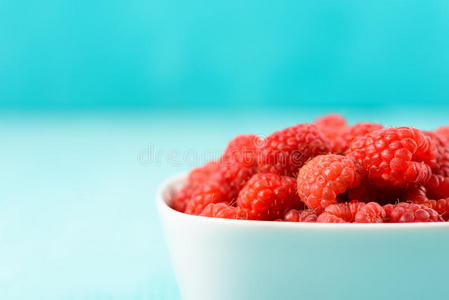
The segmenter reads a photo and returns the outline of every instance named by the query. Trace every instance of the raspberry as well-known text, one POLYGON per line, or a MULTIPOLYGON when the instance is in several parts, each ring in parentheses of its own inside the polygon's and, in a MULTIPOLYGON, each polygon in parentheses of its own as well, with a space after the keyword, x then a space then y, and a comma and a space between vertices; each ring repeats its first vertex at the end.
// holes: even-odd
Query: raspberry
POLYGON ((295 176, 302 165, 309 159, 317 155, 330 152, 330 141, 322 135, 318 130, 315 125, 307 124, 300 124, 295 126, 273 133, 264 140, 262 145, 258 148, 258 153, 257 158, 258 162, 259 172, 264 173, 271 173, 288 176, 295 176))
POLYGON ((324 211, 318 218, 317 222, 338 223, 353 222, 356 214, 359 210, 361 208, 367 204, 355 201, 351 201, 351 202, 332 204, 326 207, 324 211))
POLYGON ((377 202, 383 205, 391 203, 395 203, 399 201, 401 197, 402 193, 402 189, 383 187, 377 187, 370 184, 365 180, 358 186, 347 190, 347 197, 349 201, 353 200, 357 200, 361 202, 377 202))
POLYGON ((203 183, 209 179, 209 176, 220 168, 220 163, 217 161, 210 161, 203 166, 199 167, 196 168, 191 171, 188 176, 188 183, 191 185, 195 186, 200 184, 203 183))
POLYGON ((292 222, 316 222, 317 218, 321 211, 320 209, 316 210, 312 209, 300 210, 295 209, 291 209, 285 214, 284 219, 285 221, 292 222))
POLYGON ((186 213, 193 214, 199 214, 205 206, 211 203, 217 203, 222 202, 231 203, 235 201, 239 192, 241 189, 256 171, 255 167, 246 168, 243 164, 236 163, 232 164, 223 164, 216 170, 210 173, 208 180, 199 185, 192 193, 191 197, 186 206, 186 213))
POLYGON ((402 202, 397 204, 388 204, 384 206, 386 214, 386 221, 393 223, 399 223, 422 222, 439 222, 443 221, 440 215, 434 210, 424 205, 406 203, 402 202))
POLYGON ((322 134, 330 140, 331 145, 331 149, 333 153, 341 153, 343 147, 339 138, 341 132, 346 128, 347 124, 345 118, 338 114, 329 114, 316 119, 314 123, 322 134))
POLYGON ((210 203, 204 208, 200 214, 200 216, 213 217, 219 218, 236 219, 246 219, 246 213, 238 208, 229 205, 224 203, 210 203))
POLYGON ((184 187, 178 192, 174 195, 173 200, 171 207, 176 210, 180 212, 184 212, 188 201, 190 198, 194 190, 193 186, 188 184, 184 187))
POLYGON ((185 212, 189 214, 199 215, 206 206, 211 203, 218 203, 223 202, 227 203, 231 201, 230 197, 233 193, 229 185, 225 184, 221 184, 215 181, 209 181, 211 182, 206 182, 198 186, 193 192, 186 206, 185 212))
POLYGON ((420 186, 412 188, 407 191, 403 197, 403 201, 408 201, 412 202, 416 204, 421 204, 431 208, 437 211, 445 220, 449 219, 449 178, 436 175, 434 175, 428 183, 424 186, 420 186))
POLYGON ((358 210, 355 215, 354 220, 357 223, 383 223, 384 220, 386 216, 386 213, 382 206, 376 202, 369 202, 358 210))
POLYGON ((369 182, 377 186, 390 186, 403 188, 415 183, 424 183, 430 179, 431 173, 431 160, 435 158, 435 152, 429 137, 425 136, 421 131, 410 127, 401 127, 399 128, 390 128, 377 130, 356 139, 347 151, 347 156, 351 157, 365 168, 369 182))
POLYGON ((444 139, 444 138, 434 132, 424 131, 423 133, 430 138, 432 142, 436 152, 435 158, 432 162, 432 174, 447 176, 449 176, 449 144, 444 139))
POLYGON ((449 126, 442 126, 435 130, 436 133, 443 137, 446 141, 447 143, 449 140, 449 126))
POLYGON ((344 219, 331 214, 326 212, 323 212, 323 213, 319 215, 316 221, 316 222, 321 223, 348 223, 348 222, 344 220, 344 219))
POLYGON ((352 142, 357 138, 365 135, 366 134, 383 128, 383 126, 379 124, 373 123, 369 123, 361 122, 353 125, 342 130, 339 136, 341 148, 342 153, 343 152, 347 150, 352 142))
POLYGON ((326 207, 337 202, 337 195, 344 193, 347 188, 352 188, 357 186, 361 183, 364 173, 360 166, 351 159, 340 155, 331 154, 329 155, 321 155, 314 158, 305 164, 300 170, 297 179, 297 185, 298 193, 301 199, 309 208, 326 207))
POLYGON ((248 167, 254 166, 257 163, 256 158, 257 148, 262 144, 262 140, 258 136, 251 134, 244 135, 240 135, 232 139, 228 144, 223 156, 223 159, 230 162, 236 162, 241 163, 248 167))
POLYGON ((301 202, 296 193, 295 186, 296 182, 294 178, 267 173, 258 173, 252 177, 239 193, 237 201, 237 206, 248 211, 248 215, 249 219, 264 220, 274 220, 283 217, 286 211, 292 208, 299 207, 301 202))

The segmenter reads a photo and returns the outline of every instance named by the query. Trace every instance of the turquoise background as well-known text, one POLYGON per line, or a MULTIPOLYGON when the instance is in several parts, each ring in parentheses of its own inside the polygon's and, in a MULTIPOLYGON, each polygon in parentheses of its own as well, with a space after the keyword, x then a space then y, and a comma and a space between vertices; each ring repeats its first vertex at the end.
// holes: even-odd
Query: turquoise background
POLYGON ((177 172, 187 170, 219 155, 230 138, 237 134, 251 132, 262 135, 299 122, 311 121, 321 114, 334 111, 342 113, 352 122, 364 120, 381 122, 387 125, 409 125, 429 129, 449 123, 449 1, 331 1, 187 1, 83 1, 22 1, 0 0, 0 300, 149 299, 180 299, 154 205, 154 194, 160 182, 177 172))
POLYGON ((319 105, 334 103, 364 106, 397 103, 446 103, 449 93, 449 1, 396 0, 358 1, 353 0, 283 1, 211 1, 199 0, 185 1, 173 0, 155 1, 133 0, 70 1, 66 0, 28 1, 0 0, 0 109, 32 109, 159 108, 259 106, 265 107, 319 105))

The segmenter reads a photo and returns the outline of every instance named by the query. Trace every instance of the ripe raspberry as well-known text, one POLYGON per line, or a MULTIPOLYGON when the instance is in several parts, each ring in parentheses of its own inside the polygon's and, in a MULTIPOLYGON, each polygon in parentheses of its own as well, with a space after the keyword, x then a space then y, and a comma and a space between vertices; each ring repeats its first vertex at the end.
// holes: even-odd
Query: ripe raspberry
POLYGON ((247 217, 246 213, 240 209, 236 207, 234 207, 224 203, 210 203, 204 208, 200 214, 200 216, 213 217, 219 218, 236 219, 246 219, 247 217))
POLYGON ((198 186, 193 192, 186 206, 185 212, 189 214, 199 215, 206 206, 211 203, 222 203, 220 202, 228 203, 232 200, 230 198, 233 193, 229 185, 225 184, 221 184, 215 181, 208 181, 198 186))
POLYGON ((295 209, 291 209, 285 214, 284 219, 285 221, 290 222, 316 222, 317 216, 323 211, 320 209, 315 209, 317 210, 312 209, 300 210, 295 209))
POLYGON ((428 196, 435 199, 448 198, 449 196, 449 177, 445 177, 440 175, 432 175, 431 179, 425 184, 428 196))
POLYGON ((318 223, 349 223, 343 219, 337 216, 331 214, 327 212, 323 212, 323 213, 319 215, 316 221, 318 223))
POLYGON ((252 177, 239 193, 237 201, 237 206, 248 211, 248 215, 249 219, 262 220, 274 220, 283 217, 286 211, 295 207, 300 207, 301 202, 298 196, 297 197, 295 186, 296 182, 294 178, 267 173, 258 173, 252 177))
POLYGON ((435 158, 432 162, 432 174, 438 175, 449 176, 449 144, 444 139, 444 138, 434 132, 424 131, 423 133, 430 138, 433 144, 436 154, 435 158))
POLYGON ((194 186, 188 184, 185 186, 178 192, 174 195, 173 200, 171 207, 176 210, 180 212, 184 212, 188 201, 190 198, 194 190, 194 186))
POLYGON ((204 207, 210 203, 217 203, 221 202, 232 203, 236 201, 238 193, 241 189, 256 171, 255 167, 247 167, 241 163, 226 164, 222 163, 217 170, 211 172, 207 180, 195 188, 186 206, 186 213, 198 215, 204 207))
POLYGON ((194 169, 189 173, 188 178, 188 183, 193 186, 196 186, 207 181, 212 173, 216 171, 220 168, 220 163, 217 161, 209 161, 211 162, 207 162, 204 166, 198 167, 194 169))
POLYGON ((330 152, 330 141, 322 135, 318 130, 315 125, 309 124, 298 124, 298 125, 273 133, 264 140, 262 145, 258 148, 258 154, 257 156, 259 172, 264 173, 271 173, 288 176, 295 176, 302 165, 309 159, 317 155, 330 152))
POLYGON ((341 132, 346 128, 347 124, 345 118, 338 114, 329 114, 316 119, 314 123, 318 129, 324 136, 328 138, 331 144, 331 151, 334 153, 341 153, 343 146, 341 143, 343 141, 339 137, 341 132))
POLYGON ((348 127, 341 131, 338 138, 340 139, 341 151, 342 153, 347 150, 352 142, 357 138, 365 135, 366 134, 383 128, 383 126, 379 124, 373 123, 360 122, 348 127))
POLYGON ((237 136, 230 141, 224 153, 223 158, 225 160, 232 163, 234 162, 241 163, 248 167, 254 166, 257 163, 256 158, 257 152, 257 148, 262 144, 262 140, 258 136, 251 134, 237 136))
POLYGON ((210 181, 215 181, 221 184, 229 185, 233 193, 230 197, 235 199, 238 193, 241 189, 246 183, 257 171, 255 166, 251 167, 247 167, 244 163, 233 162, 235 163, 224 163, 215 172, 211 172, 208 179, 210 181))
POLYGON ((442 126, 435 130, 436 133, 443 137, 446 141, 447 142, 449 142, 449 126, 442 126))
POLYGON ((391 203, 396 203, 400 200, 402 193, 402 189, 385 187, 377 187, 369 184, 365 178, 360 185, 354 188, 348 189, 346 193, 349 201, 356 200, 363 202, 377 202, 383 205, 391 203))
POLYGON ((318 218, 317 222, 340 223, 353 222, 356 214, 360 209, 367 204, 355 201, 350 202, 332 204, 326 207, 324 211, 318 218))
POLYGON ((403 197, 403 201, 408 201, 412 202, 416 204, 421 204, 436 210, 446 221, 449 217, 449 178, 436 175, 433 175, 430 181, 424 186, 413 187, 406 192, 403 197))
POLYGON ((425 136, 421 131, 410 127, 401 127, 399 128, 390 128, 377 130, 356 139, 347 151, 347 155, 362 165, 367 172, 368 181, 377 186, 390 186, 403 188, 415 183, 424 183, 430 179, 431 173, 431 160, 435 158, 435 152, 429 137, 425 136))
POLYGON ((352 188, 357 186, 361 183, 364 173, 360 166, 351 159, 340 155, 331 154, 327 155, 321 155, 314 158, 305 164, 300 170, 297 179, 297 183, 298 193, 301 199, 309 208, 326 207, 337 202, 337 195, 344 193, 347 188, 352 188))
POLYGON ((386 218, 386 213, 382 206, 376 202, 370 202, 360 208, 355 215, 354 220, 357 223, 383 223, 385 218, 386 218))
POLYGON ((386 221, 392 223, 399 223, 422 222, 439 222, 443 221, 440 215, 434 210, 424 205, 406 203, 402 202, 397 204, 388 204, 384 206, 386 214, 386 221))

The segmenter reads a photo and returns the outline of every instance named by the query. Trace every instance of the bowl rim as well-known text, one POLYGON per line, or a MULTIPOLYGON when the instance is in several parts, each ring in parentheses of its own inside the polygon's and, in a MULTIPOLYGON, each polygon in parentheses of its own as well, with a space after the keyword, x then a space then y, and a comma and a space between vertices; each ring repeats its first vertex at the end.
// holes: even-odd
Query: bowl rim
POLYGON ((419 229, 424 230, 449 228, 449 222, 430 222, 408 223, 320 223, 294 222, 267 221, 251 220, 238 220, 191 215, 177 211, 170 207, 168 203, 169 200, 164 197, 172 189, 174 185, 182 186, 181 182, 185 182, 187 178, 187 172, 182 172, 173 175, 164 180, 159 186, 156 193, 156 203, 161 217, 165 214, 183 221, 191 221, 204 223, 204 227, 208 224, 222 224, 225 226, 232 226, 268 229, 277 229, 281 228, 285 229, 316 230, 358 231, 369 231, 371 230, 382 231, 401 230, 399 231, 415 230, 419 229))

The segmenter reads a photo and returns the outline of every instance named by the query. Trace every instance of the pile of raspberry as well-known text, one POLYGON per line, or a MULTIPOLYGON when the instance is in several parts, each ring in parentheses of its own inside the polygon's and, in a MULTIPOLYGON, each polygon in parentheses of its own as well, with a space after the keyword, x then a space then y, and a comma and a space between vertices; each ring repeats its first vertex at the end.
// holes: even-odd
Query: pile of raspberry
POLYGON ((441 222, 449 220, 449 127, 442 127, 434 131, 424 131, 411 127, 387 128, 379 124, 363 122, 349 125, 341 115, 331 114, 319 118, 312 124, 300 124, 275 132, 263 139, 254 134, 240 135, 231 140, 221 157, 189 172, 186 185, 173 196, 172 208, 183 213, 216 218, 293 222, 350 223, 396 223, 419 222, 441 222))

